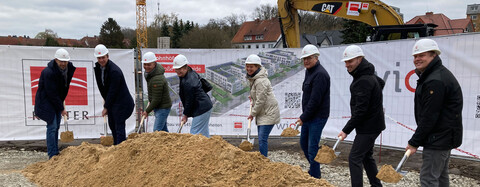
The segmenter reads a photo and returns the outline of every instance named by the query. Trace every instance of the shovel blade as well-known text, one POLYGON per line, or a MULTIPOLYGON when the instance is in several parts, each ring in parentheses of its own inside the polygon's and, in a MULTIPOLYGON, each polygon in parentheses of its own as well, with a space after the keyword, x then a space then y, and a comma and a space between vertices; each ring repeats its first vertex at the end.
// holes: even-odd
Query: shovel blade
POLYGON ((341 152, 335 152, 334 154, 338 157, 341 152))
POLYGON ((397 172, 403 176, 404 176, 409 172, 407 171, 402 171, 404 170, 397 172))

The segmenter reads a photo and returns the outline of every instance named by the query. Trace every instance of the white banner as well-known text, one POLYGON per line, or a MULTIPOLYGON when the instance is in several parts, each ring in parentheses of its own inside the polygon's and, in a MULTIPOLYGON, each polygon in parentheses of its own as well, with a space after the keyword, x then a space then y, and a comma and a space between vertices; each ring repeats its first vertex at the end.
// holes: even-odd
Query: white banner
MULTIPOLYGON (((177 132, 179 125, 179 113, 182 113, 182 107, 178 95, 178 79, 172 68, 173 58, 179 54, 186 55, 191 66, 202 76, 211 82, 214 87, 210 94, 214 104, 209 130, 211 135, 231 135, 246 136, 247 116, 249 112, 248 87, 245 80, 244 59, 251 54, 256 54, 261 57, 263 65, 267 68, 279 106, 282 119, 280 124, 276 124, 270 135, 279 136, 285 127, 292 126, 301 113, 301 89, 305 71, 299 58, 300 49, 144 49, 144 53, 150 51, 157 54, 158 60, 166 69, 166 77, 172 90, 170 94, 173 102, 172 110, 168 119, 168 128, 170 132, 177 132)), ((361 46, 368 60, 375 65, 377 75, 385 80, 384 97, 384 104, 387 128, 377 140, 377 144, 404 148, 416 128, 413 107, 414 91, 418 77, 413 72, 414 67, 411 53, 415 40, 397 40, 395 41, 367 43, 361 46)), ((56 48, 12 46, 0 46, 1 75, 2 91, 0 95, 3 105, 1 105, 0 140, 44 139, 46 129, 43 123, 32 119, 32 84, 35 67, 44 65, 52 58, 56 48)), ((463 121, 464 133, 462 146, 451 154, 478 158, 480 148, 474 145, 479 142, 478 135, 480 131, 480 67, 476 59, 480 56, 476 49, 480 48, 480 44, 474 42, 480 40, 480 33, 462 35, 438 37, 433 38, 439 45, 442 52, 440 56, 445 66, 454 74, 461 85, 464 96, 463 121)), ((67 48, 75 65, 85 72, 86 76, 76 75, 78 85, 72 87, 67 100, 67 106, 72 122, 70 127, 74 132, 75 138, 96 138, 103 130, 103 119, 93 116, 100 116, 102 99, 96 87, 92 67, 95 60, 92 49, 67 48), (87 93, 86 100, 77 96, 71 98, 72 105, 68 105, 70 94, 87 93), (80 105, 78 100, 87 101, 88 105, 80 105), (78 87, 76 92, 71 91, 78 87)), ((320 49, 320 61, 331 76, 331 113, 322 135, 334 139, 350 117, 350 95, 349 88, 352 78, 347 72, 344 63, 340 61, 345 45, 320 49)), ((122 68, 132 94, 134 94, 133 50, 111 50, 111 59, 122 68)), ((152 132, 154 116, 146 120, 148 132, 152 132)), ((130 133, 134 127, 133 115, 127 122, 127 129, 130 133)), ((191 118, 184 127, 182 133, 189 133, 191 118)), ((257 129, 253 122, 251 134, 256 135, 257 129)), ((347 140, 353 140, 355 133, 348 135, 347 140)))
MULTIPOLYGON (((38 82, 41 72, 54 57, 55 51, 59 48, 53 47, 0 46, 0 60, 2 64, 0 68, 0 86, 1 92, 0 96, 2 103, 0 106, 1 113, 0 128, 0 140, 22 140, 45 139, 46 127, 46 122, 33 117, 34 111, 34 104, 35 94, 38 87, 38 82)), ((69 130, 74 132, 75 138, 98 138, 103 131, 104 120, 101 116, 101 112, 103 108, 103 99, 98 90, 95 79, 93 69, 96 59, 93 55, 93 49, 89 48, 64 48, 69 52, 72 62, 76 68, 66 100, 66 109, 69 114, 69 130)), ((117 64, 122 70, 132 95, 133 97, 135 92, 134 85, 134 79, 133 50, 121 50, 111 49, 109 55, 111 60, 117 64)), ((131 131, 135 126, 135 119, 133 114, 127 121, 127 129, 131 131)), ((62 126, 60 130, 64 132, 63 122, 62 118, 62 126)))

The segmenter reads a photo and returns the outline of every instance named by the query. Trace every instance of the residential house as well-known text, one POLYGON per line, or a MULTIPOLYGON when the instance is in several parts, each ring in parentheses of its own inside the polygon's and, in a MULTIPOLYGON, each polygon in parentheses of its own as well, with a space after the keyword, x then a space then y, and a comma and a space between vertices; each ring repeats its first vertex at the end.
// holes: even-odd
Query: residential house
POLYGON ((237 48, 242 48, 246 49, 255 48, 282 48, 281 32, 280 25, 278 18, 273 18, 269 20, 259 20, 244 22, 234 37, 231 42, 232 43, 232 47, 237 48))
POLYGON ((227 91, 232 94, 237 92, 243 89, 242 82, 245 78, 245 73, 243 73, 244 67, 243 67, 232 62, 226 62, 228 63, 218 64, 220 65, 211 66, 206 68, 206 78, 227 91))
POLYGON ((473 24, 473 26, 476 32, 480 31, 480 4, 470 4, 472 5, 467 5, 467 10, 466 15, 467 13, 467 18, 470 18, 472 20, 473 24))
POLYGON ((445 35, 457 34, 458 33, 473 32, 475 31, 473 25, 473 24, 470 18, 457 19, 453 19, 453 20, 441 13, 435 14, 432 12, 427 12, 425 15, 417 16, 405 23, 408 24, 425 24, 432 23, 438 25, 438 27, 436 27, 434 32, 434 36, 445 35))

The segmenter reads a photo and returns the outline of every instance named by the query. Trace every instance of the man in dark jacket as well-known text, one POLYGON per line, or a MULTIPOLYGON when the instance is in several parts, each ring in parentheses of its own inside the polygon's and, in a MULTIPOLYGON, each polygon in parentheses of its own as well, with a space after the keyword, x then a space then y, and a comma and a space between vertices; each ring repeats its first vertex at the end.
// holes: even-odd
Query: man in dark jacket
POLYGON ((317 47, 309 44, 302 49, 302 54, 301 58, 306 69, 305 77, 302 88, 303 93, 302 98, 302 113, 296 123, 302 125, 300 137, 300 144, 306 158, 310 162, 309 174, 313 177, 321 179, 320 164, 314 160, 317 154, 319 147, 318 147, 322 132, 330 113, 330 78, 328 73, 320 63, 318 59, 319 51, 317 47))
POLYGON ((70 61, 69 63, 70 58, 69 54, 65 49, 61 48, 55 52, 55 59, 51 60, 46 67, 41 73, 38 86, 38 89, 35 96, 35 115, 47 123, 46 141, 47 145, 47 150, 49 158, 59 154, 58 145, 58 133, 60 126, 61 116, 66 116, 67 112, 64 105, 64 102, 68 93, 71 80, 76 69, 70 61))
POLYGON ((191 134, 201 134, 207 137, 210 137, 208 128, 211 111, 213 106, 209 96, 205 92, 202 88, 202 84, 200 80, 200 76, 193 70, 188 66, 188 62, 187 58, 183 55, 179 54, 174 59, 173 68, 177 74, 180 79, 180 86, 179 95, 181 99, 182 104, 184 108, 182 120, 181 119, 182 123, 186 123, 189 117, 193 117, 192 123, 190 131, 191 134))
POLYGON ((383 96, 382 92, 385 82, 380 78, 374 74, 375 70, 374 66, 365 59, 362 49, 356 45, 350 45, 344 50, 342 62, 344 60, 348 73, 353 76, 353 80, 350 86, 351 98, 350 102, 351 114, 351 118, 338 135, 341 139, 345 139, 355 128, 356 134, 349 156, 349 166, 351 178, 351 185, 354 187, 359 186, 363 186, 363 167, 365 170, 371 186, 382 186, 381 182, 376 177, 378 170, 373 156, 373 148, 376 139, 385 128, 385 124, 383 108, 383 96))
POLYGON ((102 112, 102 116, 108 115, 108 123, 114 139, 114 145, 119 144, 126 139, 125 122, 132 114, 134 107, 133 99, 127 87, 123 73, 119 67, 109 59, 108 49, 104 45, 100 44, 95 47, 95 53, 94 55, 97 59, 94 70, 98 88, 104 100, 104 108, 102 112))
POLYGON ((153 129, 155 131, 164 131, 168 132, 167 123, 167 118, 171 110, 172 102, 170 98, 168 84, 166 79, 164 75, 165 70, 162 65, 157 64, 157 58, 153 52, 148 52, 143 55, 142 61, 145 71, 144 75, 147 82, 148 96, 149 103, 143 114, 145 118, 153 110, 155 114, 155 121, 153 129))
POLYGON ((458 82, 454 76, 447 68, 443 66, 439 56, 441 52, 436 42, 430 39, 421 39, 414 45, 412 54, 414 58, 415 71, 419 77, 416 88, 414 101, 415 103, 415 119, 417 124, 417 128, 413 136, 408 142, 406 150, 410 150, 412 154, 416 152, 419 146, 423 146, 423 162, 420 174, 420 178, 421 186, 449 186, 448 166, 451 149, 459 147, 462 142, 462 118, 463 98, 461 88, 458 82))

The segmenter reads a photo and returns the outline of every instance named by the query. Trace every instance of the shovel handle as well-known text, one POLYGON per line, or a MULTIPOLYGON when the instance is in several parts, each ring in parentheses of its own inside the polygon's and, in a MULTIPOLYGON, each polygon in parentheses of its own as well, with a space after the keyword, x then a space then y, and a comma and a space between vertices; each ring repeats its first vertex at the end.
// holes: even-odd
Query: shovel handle
POLYGON ((395 170, 397 172, 399 172, 402 166, 406 161, 410 155, 411 153, 410 149, 408 149, 404 155, 402 159, 397 166, 395 170))
POLYGON ((64 123, 66 131, 68 131, 68 123, 67 119, 68 119, 66 115, 63 116, 64 120, 64 123))
POLYGON ((180 133, 184 124, 184 122, 182 121, 179 128, 177 133, 180 133))
POLYGON ((296 126, 295 130, 299 130, 298 129, 300 125, 299 122, 294 123, 296 124, 296 126))
POLYGON ((137 133, 139 133, 142 126, 143 122, 145 118, 144 114, 143 116, 142 114, 141 120, 139 124, 137 129, 137 133))
POLYGON ((338 136, 338 138, 332 149, 335 150, 338 145, 340 142, 341 141, 343 140, 341 136, 338 136))
POLYGON ((406 157, 407 155, 407 159, 411 154, 411 150, 409 149, 408 149, 405 154, 406 157))

